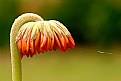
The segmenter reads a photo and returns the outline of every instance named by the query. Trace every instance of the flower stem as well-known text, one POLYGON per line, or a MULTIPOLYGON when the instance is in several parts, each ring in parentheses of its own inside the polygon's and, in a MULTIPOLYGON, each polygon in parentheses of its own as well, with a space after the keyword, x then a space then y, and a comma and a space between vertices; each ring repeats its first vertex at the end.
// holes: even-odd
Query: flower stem
POLYGON ((22 77, 21 64, 20 53, 19 55, 18 49, 16 43, 16 36, 18 31, 22 25, 28 22, 41 21, 43 20, 41 17, 35 14, 31 13, 27 13, 25 14, 24 14, 20 16, 16 19, 15 20, 12 26, 10 34, 10 43, 11 57, 12 71, 12 81, 22 81, 22 77))

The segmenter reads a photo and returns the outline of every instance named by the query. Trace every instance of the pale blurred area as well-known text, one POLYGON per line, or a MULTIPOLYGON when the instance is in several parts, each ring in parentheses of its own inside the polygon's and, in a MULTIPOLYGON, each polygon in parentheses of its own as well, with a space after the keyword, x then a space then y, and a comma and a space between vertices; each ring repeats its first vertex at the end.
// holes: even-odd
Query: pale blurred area
POLYGON ((0 3, 0 81, 11 81, 11 64, 10 60, 9 39, 9 35, 12 23, 13 23, 15 18, 24 13, 31 12, 35 13, 39 15, 45 20, 57 20, 63 23, 68 29, 71 33, 76 43, 75 49, 71 49, 64 53, 63 53, 58 50, 54 52, 48 52, 44 54, 36 55, 32 58, 29 58, 25 57, 22 59, 23 81, 121 81, 121 47, 121 1, 119 0, 64 0, 1 0, 0 3))

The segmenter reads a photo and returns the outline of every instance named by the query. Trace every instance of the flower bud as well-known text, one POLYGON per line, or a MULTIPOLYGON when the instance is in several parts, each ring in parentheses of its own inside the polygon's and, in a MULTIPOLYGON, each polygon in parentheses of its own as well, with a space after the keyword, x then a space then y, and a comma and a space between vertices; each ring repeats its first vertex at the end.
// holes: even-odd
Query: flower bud
POLYGON ((44 52, 49 50, 52 51, 52 50, 56 51, 57 47, 61 50, 60 51, 64 52, 71 48, 74 48, 75 44, 75 43, 70 33, 66 27, 61 23, 59 21, 53 20, 49 20, 51 21, 42 21, 30 22, 26 23, 20 28, 16 37, 16 41, 21 58, 25 55, 28 57, 34 57, 32 56, 36 54, 37 51, 39 53, 37 54, 44 53, 44 52))

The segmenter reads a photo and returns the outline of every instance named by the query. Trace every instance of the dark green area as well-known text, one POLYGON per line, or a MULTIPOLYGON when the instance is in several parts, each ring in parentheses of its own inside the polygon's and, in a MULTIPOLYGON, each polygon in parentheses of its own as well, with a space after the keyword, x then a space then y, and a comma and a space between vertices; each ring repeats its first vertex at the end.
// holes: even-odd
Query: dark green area
MULTIPOLYGON (((46 5, 46 3, 41 12, 41 5, 40 6, 40 10, 34 13, 39 13, 37 14, 42 15, 43 18, 48 20, 49 19, 54 19, 58 20, 64 24, 69 30, 77 43, 86 44, 97 44, 106 45, 110 45, 114 43, 120 43, 121 39, 121 6, 116 6, 120 4, 121 4, 121 1, 117 2, 114 0, 109 1, 107 0, 67 0, 63 1, 61 0, 61 6, 51 11, 50 9, 51 9, 52 9, 51 6, 46 5), (48 10, 49 6, 50 8, 48 10), (46 6, 48 7, 47 9, 46 6)), ((15 18, 17 18, 22 12, 21 13, 22 9, 17 7, 19 7, 20 0, 3 0, 5 1, 0 1, 0 46, 4 46, 9 45, 9 35, 11 26, 15 18)), ((32 11, 29 8, 30 12, 32 11)), ((37 3, 36 0, 35 3, 37 3)), ((41 3, 41 1, 39 2, 41 3)), ((24 4, 24 1, 23 2, 24 4)), ((31 6, 32 8, 32 5, 31 6)), ((26 11, 26 8, 25 9, 26 11)))

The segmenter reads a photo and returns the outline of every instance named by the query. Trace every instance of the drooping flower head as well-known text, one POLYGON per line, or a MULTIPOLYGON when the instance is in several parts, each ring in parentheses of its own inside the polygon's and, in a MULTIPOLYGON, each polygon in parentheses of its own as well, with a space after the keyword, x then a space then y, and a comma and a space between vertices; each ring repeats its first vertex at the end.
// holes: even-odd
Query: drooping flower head
POLYGON ((70 33, 66 27, 61 23, 58 21, 54 20, 44 21, 45 20, 41 21, 31 22, 26 23, 20 27, 19 31, 16 37, 16 41, 21 58, 25 55, 28 57, 31 57, 36 54, 37 51, 39 53, 37 54, 44 53, 46 51, 50 50, 50 51, 54 50, 54 52, 57 48, 58 47, 62 53, 63 52, 64 52, 71 48, 74 48, 75 44, 75 43, 70 33))

